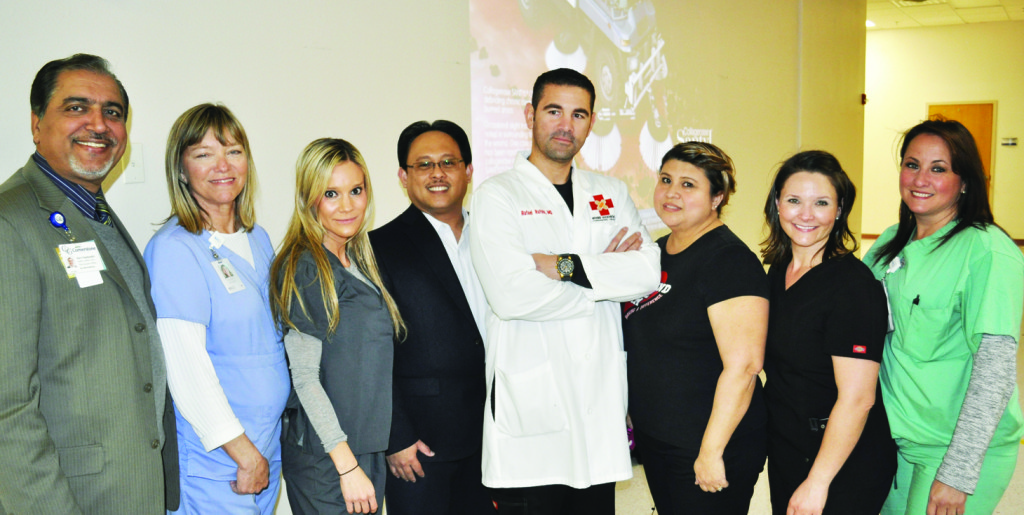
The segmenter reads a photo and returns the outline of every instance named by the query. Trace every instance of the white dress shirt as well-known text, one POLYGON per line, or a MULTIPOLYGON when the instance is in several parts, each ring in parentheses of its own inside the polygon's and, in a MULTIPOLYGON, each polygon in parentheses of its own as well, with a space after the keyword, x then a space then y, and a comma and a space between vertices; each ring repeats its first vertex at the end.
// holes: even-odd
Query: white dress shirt
POLYGON ((438 234, 452 264, 464 292, 482 339, 486 339, 486 318, 488 307, 485 295, 481 286, 472 261, 469 240, 469 230, 470 220, 468 211, 463 210, 464 225, 462 231, 461 237, 457 240, 451 228, 448 224, 438 220, 428 213, 422 213, 438 234))

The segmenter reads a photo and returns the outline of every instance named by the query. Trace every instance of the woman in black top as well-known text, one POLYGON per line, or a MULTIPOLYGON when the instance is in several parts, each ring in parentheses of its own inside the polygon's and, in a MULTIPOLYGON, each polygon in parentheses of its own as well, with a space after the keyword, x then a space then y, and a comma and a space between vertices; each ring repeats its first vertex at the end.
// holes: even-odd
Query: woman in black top
POLYGON ((765 414, 758 375, 762 364, 768 312, 766 277, 755 255, 718 218, 735 186, 732 162, 724 152, 710 144, 691 142, 677 145, 664 156, 654 196, 655 211, 672 232, 658 241, 661 251, 662 285, 647 297, 623 304, 630 412, 637 444, 644 458, 645 473, 659 514, 747 514, 752 493, 765 459, 765 414))
POLYGON ((765 216, 771 232, 762 251, 765 263, 772 265, 767 276, 772 290, 767 348, 765 400, 768 407, 768 472, 773 513, 791 515, 814 514, 878 514, 895 474, 896 454, 876 381, 887 327, 887 310, 884 290, 868 268, 853 255, 857 247, 846 221, 855 201, 855 188, 835 158, 825 151, 808 151, 794 155, 780 167, 765 205, 765 216))

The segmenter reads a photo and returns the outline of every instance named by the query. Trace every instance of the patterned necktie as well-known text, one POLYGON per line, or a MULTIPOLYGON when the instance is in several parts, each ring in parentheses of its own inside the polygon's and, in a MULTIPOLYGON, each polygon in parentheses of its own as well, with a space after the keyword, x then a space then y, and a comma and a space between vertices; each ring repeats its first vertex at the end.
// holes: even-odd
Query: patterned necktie
POLYGON ((94 216, 95 220, 105 225, 110 226, 113 224, 110 215, 110 209, 101 190, 94 195, 96 203, 94 216))

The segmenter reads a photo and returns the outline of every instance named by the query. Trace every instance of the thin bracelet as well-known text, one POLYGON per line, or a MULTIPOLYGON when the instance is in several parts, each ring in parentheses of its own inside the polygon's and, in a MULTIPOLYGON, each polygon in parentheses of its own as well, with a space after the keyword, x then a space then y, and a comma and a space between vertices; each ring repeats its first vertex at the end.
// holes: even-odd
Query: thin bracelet
POLYGON ((343 476, 353 471, 357 468, 359 468, 358 462, 354 467, 345 472, 340 474, 339 477, 343 476))

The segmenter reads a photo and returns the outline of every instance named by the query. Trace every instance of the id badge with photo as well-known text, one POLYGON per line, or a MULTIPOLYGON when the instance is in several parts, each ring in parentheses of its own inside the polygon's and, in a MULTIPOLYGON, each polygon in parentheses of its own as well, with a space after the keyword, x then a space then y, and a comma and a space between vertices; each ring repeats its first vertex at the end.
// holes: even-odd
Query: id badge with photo
POLYGON ((55 249, 59 259, 69 278, 75 278, 81 288, 102 284, 103 280, 100 272, 107 269, 94 240, 85 242, 62 244, 55 249))
POLYGON ((245 286, 235 268, 228 259, 224 258, 212 261, 211 263, 218 277, 222 282, 228 293, 233 293, 244 290, 245 286))

